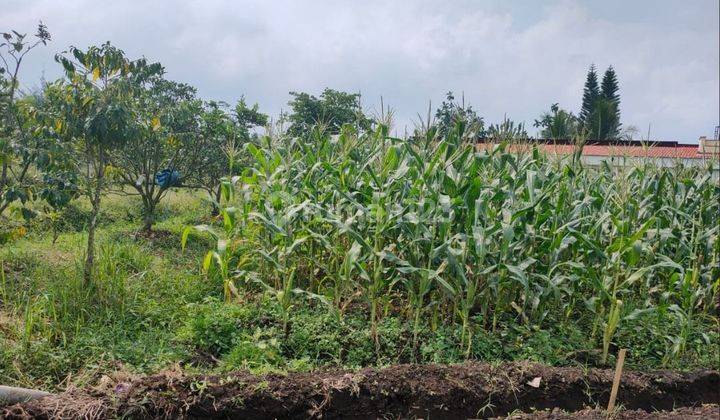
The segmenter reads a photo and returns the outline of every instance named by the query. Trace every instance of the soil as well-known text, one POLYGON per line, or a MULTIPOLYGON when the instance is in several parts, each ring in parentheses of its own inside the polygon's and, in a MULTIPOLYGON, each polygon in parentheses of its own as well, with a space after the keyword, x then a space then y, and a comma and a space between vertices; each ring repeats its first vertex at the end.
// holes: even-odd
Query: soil
POLYGON ((141 229, 133 234, 134 239, 144 239, 152 242, 159 241, 164 241, 170 238, 177 240, 178 235, 174 233, 167 230, 157 229, 153 229, 149 230, 141 229))
MULTIPOLYGON (((497 365, 466 363, 461 365, 401 365, 380 369, 367 368, 356 372, 344 371, 256 375, 245 372, 233 372, 222 376, 186 375, 181 372, 170 372, 124 381, 116 381, 96 389, 72 389, 61 394, 5 408, 0 417, 11 418, 246 418, 261 419, 284 418, 336 418, 359 419, 394 418, 454 419, 494 417, 560 419, 571 418, 606 418, 600 407, 606 406, 613 377, 613 370, 552 367, 530 363, 508 363, 497 365)), ((624 372, 617 403, 623 409, 615 414, 615 418, 716 418, 720 401, 720 372, 707 370, 692 373, 656 372, 650 373, 624 372), (678 411, 659 413, 655 411, 674 409, 678 411)))
MULTIPOLYGON (((651 419, 655 420, 678 419, 688 420, 692 419, 703 420, 715 420, 720 419, 720 405, 709 404, 696 407, 685 407, 670 411, 654 411, 650 412, 642 410, 621 410, 614 413, 610 418, 616 420, 620 420, 651 419)), ((570 413, 555 409, 556 410, 531 413, 515 414, 498 418, 506 420, 523 420, 527 419, 540 420, 564 420, 569 419, 602 420, 608 420, 607 412, 595 409, 587 409, 570 413)))

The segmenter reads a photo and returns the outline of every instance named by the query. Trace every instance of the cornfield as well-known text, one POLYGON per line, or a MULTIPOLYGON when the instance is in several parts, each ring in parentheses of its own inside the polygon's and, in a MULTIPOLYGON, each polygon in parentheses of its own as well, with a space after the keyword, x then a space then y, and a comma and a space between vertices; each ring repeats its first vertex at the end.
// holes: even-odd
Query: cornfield
MULTIPOLYGON (((347 311, 366 311, 377 343, 377 323, 389 312, 402 315, 412 327, 414 347, 421 328, 455 323, 462 332, 460 346, 469 354, 475 333, 512 323, 538 328, 557 323, 577 324, 596 343, 604 362, 616 333, 628 323, 652 315, 675 319, 680 332, 668 338, 667 361, 682 355, 694 322, 715 322, 720 273, 720 189, 707 168, 661 168, 641 162, 627 168, 588 167, 576 160, 563 160, 544 155, 533 147, 511 149, 509 141, 499 141, 495 147, 480 151, 465 140, 461 124, 442 138, 432 129, 413 139, 392 138, 385 126, 363 134, 346 125, 338 136, 330 136, 317 127, 308 138, 263 137, 259 142, 247 145, 248 166, 242 174, 223 181, 223 227, 204 225, 193 228, 215 236, 218 245, 205 256, 204 268, 224 280, 226 299, 235 300, 246 290, 260 290, 272 296, 286 322, 296 303, 307 300, 326 307, 341 319, 347 311)), ((183 236, 183 244, 188 240, 189 228, 183 236)))

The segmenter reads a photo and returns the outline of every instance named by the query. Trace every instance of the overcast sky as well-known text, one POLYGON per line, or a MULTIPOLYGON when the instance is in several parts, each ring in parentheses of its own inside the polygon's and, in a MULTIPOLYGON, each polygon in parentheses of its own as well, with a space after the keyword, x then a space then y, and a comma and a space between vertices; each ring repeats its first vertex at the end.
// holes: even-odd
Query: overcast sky
POLYGON ((613 64, 620 81, 622 124, 637 126, 645 134, 651 124, 651 138, 696 142, 699 135, 712 135, 719 118, 719 0, 651 1, 446 1, 252 1, 226 0, 176 1, 2 0, 0 7, 0 31, 33 32, 39 19, 47 25, 54 39, 48 47, 32 52, 21 74, 23 87, 36 86, 41 76, 52 80, 60 75, 60 66, 53 61, 53 54, 72 45, 83 47, 109 40, 133 58, 143 56, 164 64, 169 78, 195 85, 204 98, 234 102, 241 94, 273 116, 287 107, 288 91, 304 91, 318 95, 324 87, 362 93, 365 107, 377 111, 381 97, 396 110, 398 130, 426 112, 430 100, 435 108, 449 90, 462 94, 489 124, 507 117, 527 123, 533 135, 532 121, 554 102, 577 113, 587 68, 593 62, 601 71, 613 64))

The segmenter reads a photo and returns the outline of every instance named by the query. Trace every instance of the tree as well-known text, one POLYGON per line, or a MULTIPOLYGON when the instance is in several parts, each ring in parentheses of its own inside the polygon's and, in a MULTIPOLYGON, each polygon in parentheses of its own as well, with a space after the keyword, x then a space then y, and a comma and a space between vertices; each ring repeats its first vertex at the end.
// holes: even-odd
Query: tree
POLYGON ((444 138, 458 123, 462 123, 466 126, 464 133, 466 137, 474 139, 484 136, 485 132, 483 118, 478 116, 470 105, 465 105, 464 96, 461 103, 456 102, 452 92, 446 93, 446 99, 436 111, 435 116, 437 122, 438 134, 444 138))
POLYGON ((594 109, 592 113, 589 117, 585 127, 590 139, 609 140, 618 138, 619 132, 619 125, 617 107, 614 102, 603 97, 599 97, 595 102, 594 109))
POLYGON ((598 86, 597 74, 594 65, 591 65, 584 88, 582 105, 579 117, 583 128, 589 139, 602 140, 616 139, 619 135, 621 126, 619 105, 620 101, 618 84, 616 75, 612 65, 607 69, 603 76, 602 85, 598 86))
POLYGON ((121 148, 131 139, 138 136, 141 129, 137 123, 138 117, 134 103, 141 87, 146 81, 162 72, 160 64, 148 64, 144 58, 133 61, 126 58, 123 51, 106 43, 101 46, 93 46, 84 51, 74 47, 63 53, 56 55, 56 61, 62 64, 67 80, 59 82, 48 91, 57 107, 57 129, 74 159, 78 174, 82 174, 82 191, 90 200, 92 207, 89 219, 86 257, 84 267, 84 287, 92 285, 95 251, 95 234, 102 193, 106 188, 106 172, 112 153, 121 148))
POLYGON ((290 124, 288 131, 292 136, 299 136, 307 134, 314 125, 323 124, 330 134, 338 134, 343 124, 352 124, 363 130, 370 129, 372 122, 363 112, 360 102, 360 94, 351 94, 326 88, 318 98, 306 93, 289 92, 293 99, 289 102, 292 112, 288 117, 290 124))
POLYGON ((604 74, 601 86, 601 96, 609 100, 617 102, 619 104, 620 100, 619 93, 619 88, 616 74, 613 67, 611 65, 604 74))
POLYGON ((130 137, 122 148, 115 149, 111 155, 114 174, 124 188, 121 193, 140 196, 143 208, 143 231, 150 232, 155 221, 157 207, 171 187, 180 186, 180 177, 192 178, 197 170, 195 154, 204 152, 195 142, 202 110, 201 101, 195 98, 195 89, 188 85, 166 80, 158 75, 147 81, 147 85, 140 89, 134 101, 137 131, 135 136, 130 137), (170 178, 160 181, 164 170, 170 178))
POLYGON ((627 141, 631 141, 638 138, 640 134, 640 131, 638 127, 633 125, 630 125, 622 129, 621 133, 619 134, 619 138, 627 141))
POLYGON ((40 152, 42 138, 32 135, 30 127, 26 127, 28 114, 21 109, 21 104, 17 99, 19 81, 18 77, 23 60, 30 51, 40 45, 46 45, 51 37, 45 26, 40 22, 34 41, 27 40, 26 35, 13 31, 1 34, 4 40, 0 45, 0 217, 12 202, 19 200, 24 203, 32 197, 32 190, 33 184, 29 179, 31 172, 31 168, 40 152))
POLYGON ((235 107, 235 116, 241 136, 247 140, 251 137, 250 132, 253 128, 266 126, 268 124, 269 120, 268 116, 259 111, 259 106, 257 103, 250 107, 246 104, 244 96, 241 97, 235 107))
POLYGON ((535 120, 534 125, 536 127, 541 128, 540 136, 544 138, 553 139, 566 139, 574 137, 577 133, 578 129, 578 118, 572 113, 560 108, 557 102, 551 106, 550 112, 543 113, 539 120, 535 120))
POLYGON ((618 137, 620 133, 621 124, 620 121, 620 111, 619 107, 620 103, 619 88, 616 73, 611 65, 604 74, 601 86, 601 97, 612 105, 608 111, 613 113, 605 118, 613 125, 608 126, 606 135, 605 139, 614 139, 618 137))
MULTIPOLYGON (((203 153, 196 154, 196 167, 201 168, 194 180, 198 187, 204 190, 208 193, 212 207, 212 215, 219 215, 219 204, 221 197, 221 181, 224 176, 231 174, 235 169, 235 163, 239 156, 243 139, 239 125, 229 112, 227 104, 221 102, 209 101, 204 104, 200 117, 197 139, 203 153)), ((251 124, 248 120, 244 120, 244 124, 251 124)))
POLYGON ((62 215, 68 205, 78 194, 78 175, 72 162, 72 157, 58 140, 56 129, 62 126, 62 121, 57 119, 53 111, 53 104, 46 94, 49 84, 43 83, 43 90, 37 91, 25 96, 20 102, 21 106, 17 109, 22 110, 23 130, 32 140, 35 145, 34 154, 34 169, 41 178, 34 184, 35 196, 40 198, 42 202, 40 206, 34 206, 33 212, 26 208, 21 208, 24 215, 33 217, 40 216, 50 221, 53 231, 53 244, 57 240, 59 233, 58 227, 63 224, 62 215))
POLYGON ((600 95, 596 70, 593 63, 588 71, 584 88, 581 109, 579 115, 580 120, 583 126, 586 127, 589 120, 594 111, 596 102, 600 95))

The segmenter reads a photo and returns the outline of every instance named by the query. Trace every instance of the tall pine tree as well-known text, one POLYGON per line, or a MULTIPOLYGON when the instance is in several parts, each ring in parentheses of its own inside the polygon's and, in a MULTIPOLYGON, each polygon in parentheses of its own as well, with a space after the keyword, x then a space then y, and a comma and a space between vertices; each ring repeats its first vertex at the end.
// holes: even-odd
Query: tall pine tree
POLYGON ((593 113, 595 108, 596 102, 600 95, 596 70, 594 64, 591 65, 587 75, 583 93, 583 99, 579 117, 582 124, 586 129, 591 130, 588 126, 590 121, 591 116, 593 113))
POLYGON ((616 74, 613 67, 611 65, 604 74, 601 87, 601 93, 603 97, 612 101, 616 101, 619 105, 620 98, 618 93, 619 89, 616 74))
POLYGON ((602 134, 604 139, 614 139, 618 137, 621 125, 620 120, 620 100, 618 83, 615 71, 611 65, 606 71, 603 77, 601 88, 601 97, 608 103, 605 108, 604 116, 605 123, 603 124, 606 128, 602 134))
POLYGON ((585 127, 587 131, 588 138, 595 140, 613 140, 618 138, 619 124, 617 113, 617 105, 612 101, 601 96, 594 102, 594 109, 589 117, 585 127))

